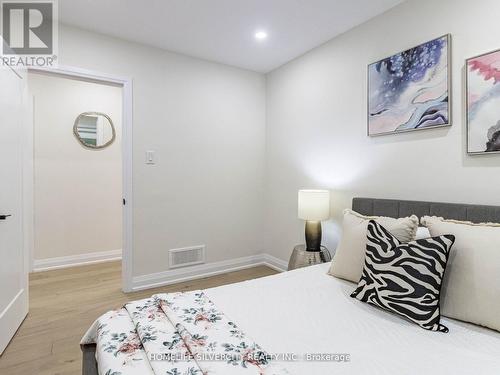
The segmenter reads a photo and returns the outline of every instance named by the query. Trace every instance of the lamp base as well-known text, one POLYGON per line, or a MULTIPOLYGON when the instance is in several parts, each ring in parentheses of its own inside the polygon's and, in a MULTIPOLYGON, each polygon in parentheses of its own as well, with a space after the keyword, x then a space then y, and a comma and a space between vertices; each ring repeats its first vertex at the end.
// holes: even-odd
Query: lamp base
POLYGON ((321 221, 311 221, 307 220, 305 226, 305 231, 306 251, 318 252, 321 251, 322 229, 321 225, 321 221))

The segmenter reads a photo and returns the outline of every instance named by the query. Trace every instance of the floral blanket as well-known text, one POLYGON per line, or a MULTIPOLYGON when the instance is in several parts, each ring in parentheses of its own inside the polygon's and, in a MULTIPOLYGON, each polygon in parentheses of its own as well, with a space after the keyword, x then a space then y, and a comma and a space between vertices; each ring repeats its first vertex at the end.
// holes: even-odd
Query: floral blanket
POLYGON ((82 339, 81 344, 97 344, 96 352, 99 374, 104 375, 197 375, 220 374, 244 374, 281 375, 289 373, 273 361, 271 357, 257 344, 250 339, 208 299, 202 291, 195 292, 158 294, 150 298, 128 303, 119 310, 109 312, 99 317, 82 339))

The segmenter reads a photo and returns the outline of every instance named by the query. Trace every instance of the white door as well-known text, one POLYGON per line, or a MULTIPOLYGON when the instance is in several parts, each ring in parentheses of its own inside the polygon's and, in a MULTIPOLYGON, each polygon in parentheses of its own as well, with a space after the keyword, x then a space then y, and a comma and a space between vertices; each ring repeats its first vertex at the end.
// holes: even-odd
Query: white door
POLYGON ((25 92, 26 79, 10 69, 0 68, 0 354, 2 353, 26 316, 28 311, 28 274, 26 264, 25 245, 23 239, 23 187, 22 140, 23 128, 26 117, 23 105, 23 96, 25 92))

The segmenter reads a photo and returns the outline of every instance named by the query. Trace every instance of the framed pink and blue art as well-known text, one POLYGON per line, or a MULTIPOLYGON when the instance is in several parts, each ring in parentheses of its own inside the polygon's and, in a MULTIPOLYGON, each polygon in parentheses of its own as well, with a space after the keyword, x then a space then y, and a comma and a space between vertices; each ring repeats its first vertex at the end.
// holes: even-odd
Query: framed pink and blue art
POLYGON ((451 124, 450 117, 451 113, 450 106, 450 35, 445 35, 368 65, 368 132, 370 136, 403 132, 447 126, 451 124))
POLYGON ((467 120, 467 152, 470 154, 477 154, 500 153, 500 50, 496 50, 466 60, 466 88, 467 92, 466 96, 467 120))

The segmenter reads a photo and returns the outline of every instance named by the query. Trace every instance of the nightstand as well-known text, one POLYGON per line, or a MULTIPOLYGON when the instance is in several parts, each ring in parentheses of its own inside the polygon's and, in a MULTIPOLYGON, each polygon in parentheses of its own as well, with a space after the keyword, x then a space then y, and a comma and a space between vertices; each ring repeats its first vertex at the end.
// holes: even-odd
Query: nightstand
POLYGON ((290 258, 288 265, 288 270, 291 270, 317 264, 324 263, 328 262, 332 260, 331 254, 327 248, 321 245, 321 251, 306 251, 306 246, 303 244, 294 247, 293 251, 290 258))

